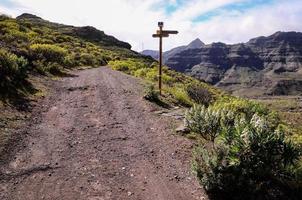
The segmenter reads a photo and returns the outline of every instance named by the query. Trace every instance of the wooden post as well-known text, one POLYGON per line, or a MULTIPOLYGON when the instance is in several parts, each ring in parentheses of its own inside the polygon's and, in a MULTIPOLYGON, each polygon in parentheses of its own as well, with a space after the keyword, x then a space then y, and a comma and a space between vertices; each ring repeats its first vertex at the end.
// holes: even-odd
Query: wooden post
POLYGON ((162 57, 162 33, 163 23, 161 26, 159 22, 160 37, 159 38, 159 71, 158 80, 159 94, 162 95, 162 60, 163 62, 162 57))
POLYGON ((179 31, 163 30, 164 23, 162 22, 158 22, 159 30, 157 30, 156 34, 151 35, 155 38, 159 38, 159 67, 158 72, 159 70, 158 79, 159 94, 162 95, 162 73, 163 57, 162 53, 163 37, 169 37, 169 34, 177 34, 178 32, 179 31))

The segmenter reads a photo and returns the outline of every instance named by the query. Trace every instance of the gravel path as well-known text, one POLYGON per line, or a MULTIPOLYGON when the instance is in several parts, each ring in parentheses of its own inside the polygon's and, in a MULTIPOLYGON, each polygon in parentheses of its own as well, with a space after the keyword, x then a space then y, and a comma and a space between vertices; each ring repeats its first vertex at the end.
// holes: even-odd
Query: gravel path
POLYGON ((26 130, 27 134, 20 148, 7 164, 0 166, 0 199, 33 200, 45 199, 54 200, 73 200, 77 199, 90 200, 123 199, 146 200, 184 200, 207 199, 194 176, 190 173, 191 142, 183 137, 174 135, 171 118, 156 115, 154 111, 158 108, 142 99, 142 86, 139 80, 106 67, 75 72, 75 77, 64 78, 53 85, 54 93, 44 100, 34 111, 38 113, 31 121, 26 130))

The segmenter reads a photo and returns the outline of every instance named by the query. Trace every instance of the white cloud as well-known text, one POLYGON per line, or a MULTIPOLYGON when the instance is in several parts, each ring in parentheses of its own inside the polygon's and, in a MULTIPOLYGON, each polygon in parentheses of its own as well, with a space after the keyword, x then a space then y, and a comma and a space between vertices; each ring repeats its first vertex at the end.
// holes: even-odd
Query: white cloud
POLYGON ((190 0, 186 1, 180 6, 176 0, 88 0, 10 0, 20 6, 13 8, 6 8, 0 3, 0 11, 16 16, 24 12, 29 12, 51 21, 80 26, 87 25, 92 25, 105 32, 125 41, 130 42, 134 50, 141 50, 143 42, 145 49, 156 49, 158 44, 157 40, 151 37, 157 28, 157 21, 165 21, 165 28, 178 30, 180 33, 165 40, 164 45, 165 49, 169 49, 176 46, 188 43, 198 37, 207 43, 217 41, 228 42, 232 43, 246 41, 250 38, 261 35, 268 35, 279 30, 293 30, 302 31, 300 22, 302 19, 302 4, 301 0, 275 0, 279 2, 272 5, 261 6, 244 12, 222 12, 217 16, 207 21, 197 23, 191 21, 200 15, 231 3, 242 2, 247 0, 190 0), (167 4, 180 7, 173 14, 167 14, 164 8, 167 4))
POLYGON ((172 18, 179 20, 191 20, 198 16, 202 14, 223 6, 227 5, 231 3, 241 2, 245 0, 193 0, 191 1, 187 1, 187 3, 181 8, 174 13, 173 12, 172 18))
POLYGON ((302 26, 300 22, 302 19, 302 13, 300 12, 302 9, 302 2, 297 0, 293 1, 279 1, 279 3, 255 8, 246 12, 234 15, 227 13, 225 13, 205 23, 199 23, 194 27, 195 31, 199 33, 200 38, 206 42, 221 41, 229 43, 245 42, 254 37, 262 35, 268 35, 272 34, 277 31, 302 31, 302 26))

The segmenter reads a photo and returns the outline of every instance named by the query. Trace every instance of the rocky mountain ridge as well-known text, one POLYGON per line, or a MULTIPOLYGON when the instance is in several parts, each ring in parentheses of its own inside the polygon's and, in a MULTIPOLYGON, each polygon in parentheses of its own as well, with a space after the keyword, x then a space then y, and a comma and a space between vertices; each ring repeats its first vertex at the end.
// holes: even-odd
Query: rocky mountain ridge
POLYGON ((188 74, 201 80, 212 84, 222 88, 235 94, 244 95, 261 95, 265 94, 280 95, 298 95, 302 94, 302 33, 296 32, 279 32, 267 37, 262 36, 252 39, 246 43, 243 43, 230 45, 219 42, 200 46, 195 48, 186 48, 182 46, 174 49, 179 49, 174 54, 172 49, 169 53, 165 52, 164 63, 172 69, 188 74))

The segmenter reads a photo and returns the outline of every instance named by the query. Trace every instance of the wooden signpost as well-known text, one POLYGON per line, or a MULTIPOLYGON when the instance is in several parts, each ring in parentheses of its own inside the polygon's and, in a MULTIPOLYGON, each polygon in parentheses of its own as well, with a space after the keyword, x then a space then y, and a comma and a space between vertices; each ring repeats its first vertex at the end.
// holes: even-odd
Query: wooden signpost
POLYGON ((156 31, 156 34, 153 34, 152 37, 157 38, 159 38, 159 69, 158 82, 159 92, 161 96, 162 94, 162 56, 162 39, 165 37, 169 37, 169 34, 178 34, 178 31, 170 30, 163 30, 164 23, 162 22, 158 22, 159 30, 156 31))

